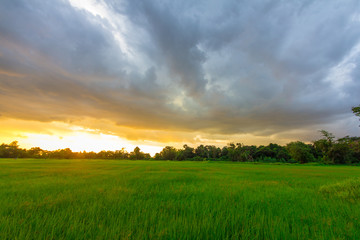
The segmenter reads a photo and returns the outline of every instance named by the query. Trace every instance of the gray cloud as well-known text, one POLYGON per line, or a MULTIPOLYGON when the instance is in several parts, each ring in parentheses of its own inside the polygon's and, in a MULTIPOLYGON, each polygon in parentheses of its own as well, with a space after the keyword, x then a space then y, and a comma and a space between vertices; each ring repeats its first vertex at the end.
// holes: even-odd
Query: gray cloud
MULTIPOLYGON (((317 130, 319 125, 328 126, 340 120, 349 119, 351 106, 359 105, 360 21, 360 4, 357 0, 337 1, 304 1, 294 2, 266 1, 141 1, 98 1, 112 16, 102 16, 74 7, 66 1, 11 1, 3 0, 0 7, 0 109, 2 116, 43 121, 70 121, 84 117, 91 117, 111 120, 122 126, 149 129, 164 129, 189 132, 194 131, 214 134, 227 134, 250 133, 263 136, 279 133, 285 134, 296 129, 317 130)), ((344 126, 344 134, 350 134, 344 126)))

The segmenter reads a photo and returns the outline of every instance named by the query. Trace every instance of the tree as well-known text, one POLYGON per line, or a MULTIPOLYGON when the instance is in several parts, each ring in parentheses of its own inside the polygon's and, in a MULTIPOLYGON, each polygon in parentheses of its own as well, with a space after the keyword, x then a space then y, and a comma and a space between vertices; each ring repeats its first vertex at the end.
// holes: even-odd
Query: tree
POLYGON ((134 148, 133 152, 130 153, 130 159, 136 160, 134 159, 139 160, 144 159, 146 157, 144 153, 140 151, 140 149, 138 146, 134 148))
POLYGON ((50 156, 49 156, 50 158, 61 159, 68 159, 72 158, 73 154, 73 153, 70 148, 66 148, 64 149, 60 149, 50 152, 50 156))
POLYGON ((327 154, 327 160, 331 162, 331 163, 340 164, 350 163, 353 162, 352 152, 350 149, 350 145, 343 142, 341 142, 339 143, 333 144, 333 145, 330 149, 327 154))
POLYGON ((206 145, 205 148, 207 156, 207 159, 215 159, 219 157, 221 153, 221 149, 216 147, 217 146, 211 145, 206 145))
POLYGON ((345 160, 341 160, 344 162, 356 163, 360 162, 360 137, 351 137, 348 136, 338 139, 338 143, 341 144, 342 144, 343 148, 345 148, 344 145, 348 148, 348 151, 344 152, 346 153, 345 160))
POLYGON ((183 144, 184 152, 184 158, 186 159, 190 159, 194 157, 195 156, 194 152, 194 148, 190 147, 186 144, 184 146, 183 144))
POLYGON ((29 157, 34 158, 41 158, 44 152, 45 151, 38 147, 35 147, 31 148, 31 149, 27 151, 29 157))
POLYGON ((320 130, 319 132, 323 135, 324 139, 326 139, 330 146, 333 144, 333 140, 335 137, 333 134, 325 130, 320 130))
POLYGON ((360 117, 360 105, 357 107, 353 107, 352 110, 355 115, 359 117, 360 117))
POLYGON ((228 156, 231 161, 239 161, 240 155, 238 151, 239 145, 241 148, 241 144, 236 144, 236 147, 234 143, 229 143, 227 148, 228 156))
POLYGON ((183 149, 178 150, 176 156, 176 160, 182 160, 193 159, 191 158, 195 157, 194 148, 190 147, 186 144, 184 144, 183 147, 183 149))
POLYGON ((19 148, 18 142, 16 141, 14 141, 9 144, 2 144, 0 147, 0 157, 11 158, 15 158, 24 157, 26 150, 19 148))
POLYGON ((117 159, 126 159, 130 156, 129 155, 125 149, 125 148, 120 149, 122 150, 116 150, 114 153, 114 158, 117 159))
POLYGON ((313 146, 316 153, 315 155, 318 157, 322 158, 322 160, 326 162, 329 161, 328 155, 329 151, 330 151, 335 143, 334 139, 335 137, 333 134, 325 130, 320 130, 318 131, 322 134, 323 138, 315 141, 313 142, 313 146))
POLYGON ((268 159, 270 158, 275 160, 275 161, 283 159, 283 161, 286 161, 290 159, 289 155, 284 147, 281 146, 277 144, 270 143, 268 146, 259 146, 256 150, 255 154, 254 155, 256 159, 261 161, 264 159, 268 159))
POLYGON ((195 150, 195 155, 202 158, 206 158, 207 156, 207 151, 204 145, 202 145, 198 146, 195 150))
POLYGON ((352 107, 352 110, 355 115, 359 117, 360 117, 360 105, 357 107, 352 107))
POLYGON ((177 150, 173 147, 169 146, 165 146, 167 147, 164 147, 160 153, 160 158, 163 160, 175 160, 177 154, 177 150))
POLYGON ((309 146, 302 142, 298 141, 296 142, 292 142, 286 145, 288 146, 286 147, 290 155, 294 160, 298 162, 303 163, 311 162, 315 160, 313 155, 312 155, 310 146, 309 146))

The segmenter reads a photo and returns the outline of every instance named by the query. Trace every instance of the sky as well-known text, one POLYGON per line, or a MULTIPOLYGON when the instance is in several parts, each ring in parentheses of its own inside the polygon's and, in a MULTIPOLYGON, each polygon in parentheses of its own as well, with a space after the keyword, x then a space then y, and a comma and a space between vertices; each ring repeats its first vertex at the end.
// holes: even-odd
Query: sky
POLYGON ((15 140, 24 148, 37 146, 50 150, 68 147, 75 151, 85 150, 89 151, 114 150, 124 147, 130 152, 137 145, 145 152, 156 153, 168 144, 180 148, 184 144, 195 146, 208 144, 222 146, 230 142, 258 145, 272 143, 284 144, 298 140, 309 142, 320 138, 319 130, 324 129, 339 137, 360 135, 359 123, 350 108, 360 104, 360 0, 298 0, 294 1, 272 0, 226 0, 222 1, 208 0, 151 0, 0 0, 0 142, 9 143, 15 140))

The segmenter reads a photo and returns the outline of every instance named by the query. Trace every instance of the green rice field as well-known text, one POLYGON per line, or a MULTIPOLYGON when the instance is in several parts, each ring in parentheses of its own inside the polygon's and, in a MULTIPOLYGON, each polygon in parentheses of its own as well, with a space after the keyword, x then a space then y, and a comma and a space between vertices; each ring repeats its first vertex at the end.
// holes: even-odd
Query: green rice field
POLYGON ((31 159, 0 159, 0 239, 360 239, 360 167, 352 166, 278 165, 264 164, 219 162, 124 161, 120 160, 53 160, 31 159))

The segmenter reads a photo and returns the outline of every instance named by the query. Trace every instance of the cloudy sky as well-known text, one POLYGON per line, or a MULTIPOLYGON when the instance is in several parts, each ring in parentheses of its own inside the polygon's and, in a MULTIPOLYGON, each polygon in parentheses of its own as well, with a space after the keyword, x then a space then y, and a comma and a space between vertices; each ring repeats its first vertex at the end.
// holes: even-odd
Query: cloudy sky
POLYGON ((360 2, 356 0, 279 1, 253 0, 206 1, 178 0, 119 0, 0 0, 0 141, 7 143, 17 139, 22 147, 38 146, 48 149, 69 147, 75 150, 90 150, 131 148, 138 144, 145 151, 154 152, 166 145, 180 147, 185 143, 195 146, 202 144, 225 145, 229 142, 241 142, 247 144, 267 144, 271 142, 282 144, 295 140, 310 141, 320 138, 318 129, 325 129, 340 137, 347 135, 359 135, 358 122, 350 107, 360 105, 360 2))

